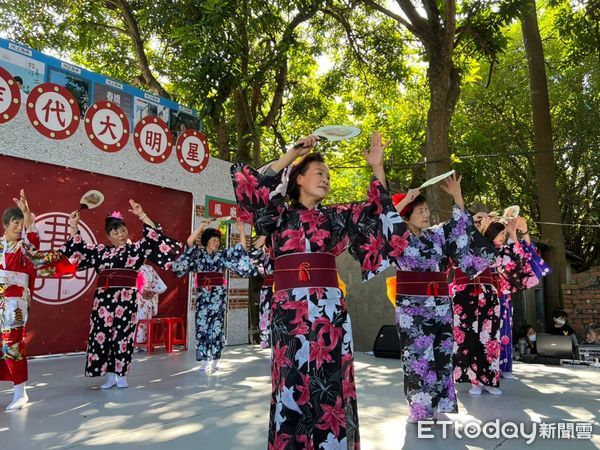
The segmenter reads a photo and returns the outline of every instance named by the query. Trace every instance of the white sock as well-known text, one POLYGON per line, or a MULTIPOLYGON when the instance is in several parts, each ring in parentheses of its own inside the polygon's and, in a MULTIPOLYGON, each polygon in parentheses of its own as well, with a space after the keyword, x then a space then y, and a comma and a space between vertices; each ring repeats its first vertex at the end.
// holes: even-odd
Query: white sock
POLYGON ((472 395, 480 395, 482 392, 482 387, 478 384, 472 384, 472 388, 467 392, 472 395))
POLYGON ((108 372, 107 381, 99 387, 102 389, 109 389, 116 385, 117 385, 117 376, 116 374, 112 372, 108 372))
POLYGON ((22 408, 28 401, 28 397, 26 393, 26 382, 24 382, 14 386, 14 392, 13 399, 9 405, 6 408, 7 411, 18 410, 22 408))
POLYGON ((502 391, 499 389, 495 387, 488 386, 484 386, 485 390, 492 395, 502 395, 502 391))
POLYGON ((122 376, 117 375, 116 378, 117 379, 116 384, 118 388, 127 388, 128 386, 127 377, 126 375, 122 376))
POLYGON ((214 370, 218 370, 220 366, 220 360, 218 359, 216 359, 212 361, 212 369, 214 370))
POLYGON ((206 369, 207 361, 205 360, 201 360, 203 361, 200 361, 199 371, 205 371, 206 369))

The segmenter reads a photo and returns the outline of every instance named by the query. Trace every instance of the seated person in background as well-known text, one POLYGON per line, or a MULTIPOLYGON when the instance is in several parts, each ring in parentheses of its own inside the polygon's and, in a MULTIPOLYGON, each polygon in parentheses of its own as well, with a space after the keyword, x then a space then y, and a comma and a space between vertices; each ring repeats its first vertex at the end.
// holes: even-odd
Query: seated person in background
POLYGON ((558 335, 571 336, 575 334, 575 333, 572 327, 566 323, 568 316, 564 309, 555 309, 553 313, 553 319, 554 323, 548 331, 549 334, 558 335))
POLYGON ((529 324, 525 324, 522 328, 522 333, 523 339, 527 345, 526 349, 526 353, 533 354, 537 354, 536 339, 536 331, 533 326, 529 324))
POLYGON ((590 324, 586 329, 585 340, 584 344, 596 345, 600 345, 600 323, 590 324))

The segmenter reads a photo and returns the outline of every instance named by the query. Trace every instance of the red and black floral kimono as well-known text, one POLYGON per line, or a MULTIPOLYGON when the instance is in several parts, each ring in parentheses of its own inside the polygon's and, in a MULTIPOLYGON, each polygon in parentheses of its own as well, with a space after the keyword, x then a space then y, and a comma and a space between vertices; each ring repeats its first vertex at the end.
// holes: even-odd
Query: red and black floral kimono
POLYGON ((231 169, 234 188, 242 220, 253 223, 259 235, 271 235, 275 264, 275 291, 271 313, 272 355, 272 394, 269 433, 269 449, 295 449, 360 448, 353 357, 351 325, 343 294, 338 285, 334 258, 347 248, 360 263, 365 279, 386 268, 388 264, 382 257, 386 250, 386 239, 393 234, 393 226, 382 221, 389 212, 395 211, 388 193, 375 177, 371 183, 367 202, 309 209, 300 204, 286 204, 280 193, 274 192, 280 181, 280 176, 262 175, 247 165, 235 164, 231 169))
POLYGON ((154 228, 144 224, 144 236, 137 241, 116 247, 112 245, 88 244, 82 239, 80 234, 70 238, 60 251, 77 261, 78 270, 93 268, 99 273, 98 285, 95 292, 90 321, 90 331, 88 339, 85 376, 92 377, 105 375, 109 372, 122 376, 126 376, 132 359, 134 334, 137 321, 137 307, 141 294, 137 288, 138 271, 147 259, 168 270, 182 248, 180 243, 163 235, 160 225, 154 228))

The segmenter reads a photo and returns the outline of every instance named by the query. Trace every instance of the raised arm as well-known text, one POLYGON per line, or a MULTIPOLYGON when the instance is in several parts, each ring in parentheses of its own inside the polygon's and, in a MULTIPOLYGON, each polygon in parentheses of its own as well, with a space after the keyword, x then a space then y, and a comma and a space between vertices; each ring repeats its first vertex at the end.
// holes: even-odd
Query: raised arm
POLYGON ((187 239, 186 243, 188 247, 192 247, 193 246, 204 231, 212 221, 212 220, 213 219, 210 218, 203 220, 197 228, 191 233, 187 239))
POLYGON ((24 218, 24 227, 27 231, 33 224, 34 220, 28 204, 24 189, 20 189, 19 198, 13 198, 13 200, 17 206, 23 214, 24 218))

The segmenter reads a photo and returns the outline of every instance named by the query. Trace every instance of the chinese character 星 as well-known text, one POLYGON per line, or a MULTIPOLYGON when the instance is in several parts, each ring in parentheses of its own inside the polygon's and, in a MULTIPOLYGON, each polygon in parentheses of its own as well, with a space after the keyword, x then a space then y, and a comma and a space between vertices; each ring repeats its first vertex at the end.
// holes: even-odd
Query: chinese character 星
POLYGON ((160 152, 161 150, 162 137, 162 133, 158 132, 147 131, 146 133, 145 140, 145 145, 149 147, 151 149, 157 151, 155 152, 160 152))
POLYGON ((187 159, 191 161, 194 161, 199 162, 198 148, 198 144, 196 143, 190 143, 187 155, 187 159))
POLYGON ((58 100, 54 100, 55 106, 53 107, 51 106, 52 100, 48 98, 48 101, 42 109, 45 113, 44 121, 47 123, 49 119, 49 116, 51 112, 55 113, 58 122, 63 128, 65 125, 65 121, 62 117, 62 113, 65 113, 66 111, 65 105, 58 100))

